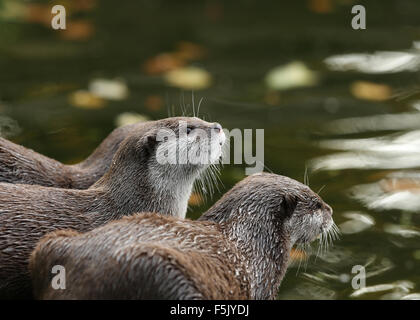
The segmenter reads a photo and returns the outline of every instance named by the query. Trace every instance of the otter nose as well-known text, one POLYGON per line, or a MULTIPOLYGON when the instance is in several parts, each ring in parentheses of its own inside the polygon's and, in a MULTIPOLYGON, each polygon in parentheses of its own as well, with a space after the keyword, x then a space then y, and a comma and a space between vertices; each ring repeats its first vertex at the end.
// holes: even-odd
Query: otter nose
POLYGON ((215 122, 215 124, 214 122, 211 128, 213 129, 218 133, 220 133, 222 129, 222 127, 219 123, 215 122))

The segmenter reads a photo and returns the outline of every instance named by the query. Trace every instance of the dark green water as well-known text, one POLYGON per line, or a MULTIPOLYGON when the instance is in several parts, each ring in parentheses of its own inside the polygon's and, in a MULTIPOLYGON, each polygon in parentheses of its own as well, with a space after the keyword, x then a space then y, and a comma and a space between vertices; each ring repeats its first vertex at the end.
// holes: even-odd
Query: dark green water
MULTIPOLYGON (((369 73, 355 70, 335 71, 328 68, 323 59, 335 55, 381 51, 420 52, 413 49, 413 41, 420 41, 420 3, 416 1, 360 1, 367 9, 367 29, 357 31, 350 28, 352 0, 330 1, 325 13, 318 13, 311 9, 310 1, 87 1, 93 4, 91 10, 74 10, 68 21, 83 21, 94 29, 85 40, 78 36, 74 39, 64 38, 50 26, 29 20, 21 11, 34 1, 0 0, 0 54, 0 124, 9 134, 9 139, 66 163, 74 163, 86 157, 115 126, 115 117, 124 112, 134 112, 156 119, 168 116, 168 106, 175 106, 176 113, 181 114, 181 103, 192 104, 191 91, 168 86, 161 75, 148 75, 142 67, 147 60, 161 53, 174 51, 179 42, 186 41, 202 46, 208 54, 187 64, 207 70, 212 76, 212 85, 205 89, 194 91, 195 103, 203 98, 200 114, 229 128, 265 129, 265 165, 273 171, 303 181, 305 167, 309 169, 310 186, 316 191, 325 185, 320 196, 334 208, 334 220, 339 225, 349 220, 347 214, 354 211, 370 216, 374 223, 363 231, 344 234, 326 254, 316 259, 312 256, 298 268, 298 263, 290 267, 279 293, 281 299, 349 299, 353 291, 349 279, 353 265, 366 265, 367 276, 366 285, 393 284, 398 281, 409 282, 389 290, 381 290, 355 298, 399 298, 407 294, 420 292, 420 217, 415 208, 369 209, 367 205, 349 196, 349 190, 354 186, 377 182, 391 172, 406 172, 411 177, 419 164, 402 169, 397 158, 391 171, 374 163, 371 167, 347 168, 311 171, 313 159, 342 152, 319 146, 318 141, 332 139, 352 139, 405 133, 420 128, 420 123, 392 130, 383 128, 346 133, 326 129, 333 120, 419 111, 413 106, 420 100, 419 87, 420 73, 414 69, 390 73, 369 73), (123 79, 129 90, 129 97, 118 101, 109 100, 103 108, 95 109, 76 108, 69 99, 75 90, 86 90, 94 78, 123 79), (319 80, 315 86, 281 90, 270 90, 264 81, 265 75, 276 66, 288 64, 296 59, 318 74, 319 80), (356 81, 384 84, 393 91, 388 98, 380 101, 363 99, 352 94, 351 85, 356 81), (154 109, 145 107, 150 96, 159 97, 165 105, 154 109), (389 225, 410 229, 412 233, 390 232, 389 225)), ((223 168, 221 192, 200 207, 193 207, 190 216, 195 218, 244 176, 244 166, 228 165, 223 168)), ((409 190, 408 206, 420 196, 415 188, 409 190)), ((408 142, 415 156, 418 139, 408 142)), ((350 158, 359 159, 359 153, 351 153, 350 158)), ((40 1, 46 8, 50 3, 40 1)))

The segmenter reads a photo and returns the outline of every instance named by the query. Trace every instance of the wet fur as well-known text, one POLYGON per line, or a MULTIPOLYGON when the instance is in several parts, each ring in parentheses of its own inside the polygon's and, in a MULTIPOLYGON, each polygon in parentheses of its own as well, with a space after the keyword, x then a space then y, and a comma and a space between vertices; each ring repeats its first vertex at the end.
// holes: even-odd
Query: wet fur
POLYGON ((332 222, 330 207, 317 195, 306 186, 292 179, 272 174, 263 173, 250 176, 239 183, 227 193, 197 221, 184 220, 147 214, 140 214, 118 220, 84 234, 60 232, 48 235, 40 241, 31 256, 30 268, 33 280, 35 297, 41 299, 274 299, 287 268, 292 246, 301 241, 310 241, 332 222), (63 265, 66 269, 67 289, 54 291, 51 286, 51 270, 54 265, 63 265), (322 220, 320 224, 317 216, 320 209, 322 220))
MULTIPOLYGON (((0 298, 25 298, 31 296, 31 287, 27 267, 30 254, 39 239, 48 232, 63 229, 71 229, 82 232, 91 230, 108 222, 138 212, 154 212, 181 217, 185 217, 188 199, 195 179, 207 166, 183 165, 179 168, 172 165, 157 165, 154 154, 157 146, 156 131, 162 128, 171 128, 175 130, 178 126, 178 120, 186 120, 186 118, 170 118, 146 124, 126 138, 121 144, 113 159, 111 167, 103 177, 87 190, 75 190, 16 184, 0 183, 0 298), (159 183, 159 179, 166 179, 159 183), (157 176, 154 172, 160 172, 157 176)), ((188 118, 189 123, 209 129, 211 124, 196 118, 188 118)))
POLYGON ((94 151, 86 160, 74 165, 67 165, 0 137, 0 182, 37 185, 70 189, 86 189, 95 183, 109 169, 112 159, 120 144, 126 137, 137 129, 143 127, 143 122, 116 128, 94 151))

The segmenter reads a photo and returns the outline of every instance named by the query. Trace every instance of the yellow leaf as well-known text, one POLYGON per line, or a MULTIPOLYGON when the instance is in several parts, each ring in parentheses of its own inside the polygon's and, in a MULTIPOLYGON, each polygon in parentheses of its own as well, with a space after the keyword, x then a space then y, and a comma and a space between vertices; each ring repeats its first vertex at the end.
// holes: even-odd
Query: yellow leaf
POLYGON ((386 100, 390 98, 392 93, 392 89, 388 85, 382 84, 378 84, 365 81, 357 81, 352 84, 350 89, 352 94, 357 98, 367 100, 378 101, 382 101, 386 100))
POLYGON ((106 102, 101 98, 90 92, 86 90, 78 90, 70 95, 69 100, 72 105, 79 108, 90 109, 99 109, 104 107, 106 102))

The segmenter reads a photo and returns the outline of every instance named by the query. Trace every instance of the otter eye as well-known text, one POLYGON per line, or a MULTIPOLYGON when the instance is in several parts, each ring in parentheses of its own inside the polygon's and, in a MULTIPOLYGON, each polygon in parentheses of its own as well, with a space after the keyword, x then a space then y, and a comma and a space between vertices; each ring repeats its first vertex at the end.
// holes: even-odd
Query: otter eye
POLYGON ((187 130, 186 131, 188 135, 193 129, 191 127, 187 127, 187 130))

